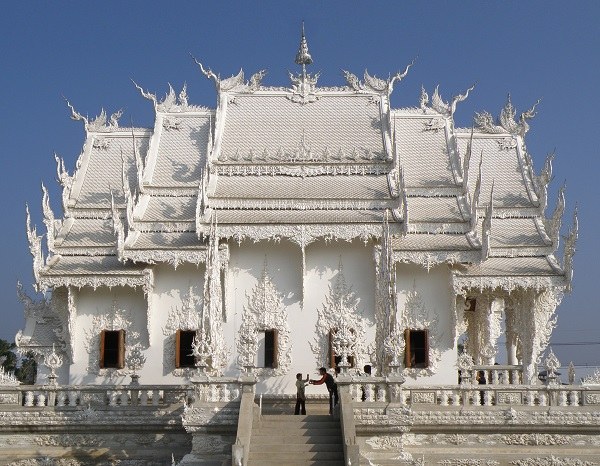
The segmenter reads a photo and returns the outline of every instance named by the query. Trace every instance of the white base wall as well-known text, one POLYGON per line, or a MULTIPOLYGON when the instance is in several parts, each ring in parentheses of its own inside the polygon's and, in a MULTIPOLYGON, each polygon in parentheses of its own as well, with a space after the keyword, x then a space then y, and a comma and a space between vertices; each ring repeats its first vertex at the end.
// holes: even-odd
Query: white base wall
MULTIPOLYGON (((248 298, 261 278, 265 262, 273 284, 281 296, 290 333, 289 344, 291 363, 284 374, 274 375, 258 370, 257 392, 269 394, 295 394, 295 373, 318 379, 318 367, 328 367, 328 329, 318 328, 320 312, 323 317, 331 287, 335 284, 341 263, 345 280, 356 298, 356 313, 364 324, 364 342, 353 372, 361 372, 364 364, 370 364, 375 342, 375 268, 372 243, 335 241, 313 243, 306 248, 304 258, 299 247, 287 241, 246 243, 230 245, 230 259, 224 274, 224 317, 223 332, 230 356, 223 375, 239 376, 238 351, 239 333, 248 298)), ((76 292, 76 331, 73 337, 75 357, 69 368, 68 383, 76 384, 130 383, 129 370, 98 370, 99 332, 104 329, 116 329, 126 326, 126 350, 138 344, 146 358, 146 363, 138 372, 141 384, 173 384, 186 383, 194 369, 175 370, 175 331, 196 329, 203 295, 205 267, 185 264, 177 268, 165 264, 153 266, 154 286, 148 298, 141 289, 115 288, 111 290, 84 288, 76 292), (190 291, 195 298, 190 312, 184 310, 190 291), (113 312, 113 302, 118 310, 113 312)), ((430 337, 430 369, 407 369, 407 383, 456 384, 456 351, 453 295, 450 289, 450 275, 446 266, 439 266, 427 271, 416 265, 398 263, 396 276, 398 303, 398 319, 413 328, 415 322, 426 322, 430 337), (417 294, 422 304, 421 311, 407 311, 417 294)), ((309 386, 308 394, 326 394, 325 386, 309 386)))

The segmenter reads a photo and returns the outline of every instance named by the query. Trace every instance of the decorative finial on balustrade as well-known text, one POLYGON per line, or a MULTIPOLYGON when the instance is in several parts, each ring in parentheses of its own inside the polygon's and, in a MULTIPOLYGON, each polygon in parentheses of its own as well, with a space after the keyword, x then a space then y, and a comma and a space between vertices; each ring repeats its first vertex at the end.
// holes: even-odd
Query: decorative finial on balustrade
POLYGON ((127 367, 134 372, 131 375, 131 385, 138 385, 139 376, 136 372, 146 363, 146 358, 143 354, 139 346, 135 346, 129 353, 126 359, 127 367))
POLYGON ((560 368, 560 363, 558 359, 554 353, 553 354, 552 348, 549 348, 549 352, 544 363, 546 370, 546 385, 554 385, 560 383, 559 374, 557 373, 557 369, 560 368))
POLYGON ((44 364, 52 371, 48 376, 48 380, 50 385, 57 385, 56 378, 57 380, 56 370, 63 365, 63 360, 61 356, 56 353, 54 343, 52 347, 52 352, 48 354, 44 357, 44 364))
POLYGON ((575 382, 575 366, 572 360, 569 364, 568 369, 568 381, 570 385, 573 385, 575 382))

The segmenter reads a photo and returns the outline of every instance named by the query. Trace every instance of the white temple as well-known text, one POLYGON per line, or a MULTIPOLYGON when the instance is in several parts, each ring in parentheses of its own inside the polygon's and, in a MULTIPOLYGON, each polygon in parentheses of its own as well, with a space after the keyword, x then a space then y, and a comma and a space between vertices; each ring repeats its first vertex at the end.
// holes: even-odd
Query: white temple
MULTIPOLYGON (((562 188, 552 214, 547 212, 547 187, 552 177, 552 154, 538 175, 524 142, 537 105, 519 115, 509 99, 497 119, 485 111, 475 115, 473 128, 456 128, 453 115, 475 86, 445 101, 436 87, 430 94, 423 89, 416 105, 392 110, 389 97, 413 65, 385 80, 365 72, 362 80, 347 70, 341 87, 318 87, 318 75, 307 71, 312 62, 304 34, 295 61, 302 69, 290 75, 291 87, 264 86, 264 70, 246 80, 243 71, 225 80, 196 60, 199 70, 217 89, 216 109, 189 103, 185 87, 177 94, 171 86, 163 99, 135 84, 156 111, 154 128, 119 127, 120 112, 88 119, 69 105, 72 119, 83 121, 86 142, 71 174, 64 160, 56 156, 58 178, 62 186, 63 214, 54 213, 43 185, 44 239, 26 217, 37 290, 46 292, 46 299, 35 301, 19 291, 25 305, 26 327, 16 337, 19 348, 39 355, 38 384, 50 379, 58 386, 127 386, 133 380, 143 386, 192 386, 194 382, 255 378, 254 392, 270 399, 290 399, 295 393, 296 373, 315 375, 320 366, 337 370, 340 387, 346 378, 356 384, 363 377, 388 384, 387 392, 348 389, 355 402, 377 403, 465 405, 457 383, 474 384, 474 371, 484 371, 489 386, 535 387, 563 294, 570 291, 578 217, 564 238, 564 258, 556 258, 565 202, 562 188), (446 395, 430 390, 453 385, 446 395), (43 364, 51 354, 61 363, 43 364), (363 373, 365 365, 373 367, 371 377, 363 373)), ((503 398, 499 391, 481 400, 481 409, 516 403, 516 387, 503 398)), ((354 440, 362 451, 377 451, 377 443, 354 440)), ((199 422, 187 405, 183 426, 199 422)), ((364 420, 354 408, 357 437, 364 420)), ((326 393, 323 387, 310 387, 308 396, 326 393)), ((480 405, 478 390, 469 400, 480 405)), ((536 398, 529 406, 547 406, 536 398)))

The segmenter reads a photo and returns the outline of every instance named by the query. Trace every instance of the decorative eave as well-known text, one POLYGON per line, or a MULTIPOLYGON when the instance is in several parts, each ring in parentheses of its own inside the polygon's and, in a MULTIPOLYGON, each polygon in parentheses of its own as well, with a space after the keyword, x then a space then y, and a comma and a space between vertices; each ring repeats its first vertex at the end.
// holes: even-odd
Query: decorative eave
POLYGON ((90 287, 94 289, 101 287, 106 287, 111 288, 119 286, 136 287, 142 287, 145 294, 149 293, 153 286, 153 273, 151 269, 144 269, 141 273, 131 274, 124 273, 122 274, 112 274, 68 275, 64 274, 60 276, 42 276, 39 281, 38 286, 41 289, 65 287, 72 287, 77 288, 90 287))
POLYGON ((465 296, 474 290, 482 291, 487 290, 492 291, 498 289, 511 293, 518 289, 532 289, 536 291, 547 290, 553 290, 554 292, 561 293, 565 290, 565 281, 564 277, 559 275, 555 276, 514 276, 460 276, 452 273, 452 286, 454 294, 465 296))
MULTIPOLYGON (((278 242, 282 239, 287 239, 301 247, 305 247, 311 243, 321 239, 328 241, 338 240, 349 241, 359 239, 366 243, 381 237, 381 224, 333 224, 283 225, 219 225, 219 238, 231 239, 239 243, 247 240, 254 241, 261 241, 266 240, 278 242)), ((209 226, 204 226, 202 233, 209 235, 209 226)))
POLYGON ((197 265, 206 262, 207 253, 205 249, 201 250, 174 250, 125 250, 122 256, 123 260, 138 263, 150 264, 165 263, 172 265, 175 269, 180 265, 186 263, 197 265))
MULTIPOLYGON (((227 210, 236 210, 240 209, 247 210, 382 210, 392 208, 398 203, 393 200, 379 199, 367 200, 345 199, 255 199, 233 198, 212 198, 207 201, 206 209, 227 210)), ((202 220, 199 224, 204 224, 209 223, 209 220, 202 220)), ((210 218, 210 215, 205 215, 201 218, 210 218)))
POLYGON ((393 263, 407 263, 419 265, 424 268, 429 272, 432 268, 441 264, 463 264, 476 263, 480 261, 481 257, 480 251, 463 251, 439 250, 433 251, 393 251, 392 256, 393 263))

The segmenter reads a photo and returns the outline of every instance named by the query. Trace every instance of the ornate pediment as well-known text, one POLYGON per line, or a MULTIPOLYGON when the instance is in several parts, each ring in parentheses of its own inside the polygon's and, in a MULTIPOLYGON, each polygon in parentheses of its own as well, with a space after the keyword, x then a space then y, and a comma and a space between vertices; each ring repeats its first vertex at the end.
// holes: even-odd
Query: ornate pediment
POLYGON ((267 260, 265 256, 262 274, 259 280, 247 297, 247 304, 243 307, 242 322, 238 335, 238 341, 239 353, 238 362, 241 367, 250 367, 255 365, 255 360, 258 348, 258 340, 259 332, 267 330, 276 330, 278 342, 276 359, 278 363, 276 368, 258 368, 254 371, 259 375, 273 376, 287 374, 291 365, 291 350, 290 333, 286 309, 283 303, 283 296, 277 289, 268 272, 267 260))
POLYGON ((346 280, 343 270, 342 262, 340 257, 338 272, 329 287, 329 292, 322 307, 318 309, 318 316, 315 328, 316 332, 314 343, 309 343, 314 354, 318 366, 324 365, 329 357, 329 340, 330 332, 336 341, 336 334, 344 329, 348 330, 352 336, 352 352, 347 356, 354 356, 356 365, 361 368, 367 355, 366 329, 368 325, 367 319, 362 316, 358 309, 359 300, 346 280))

